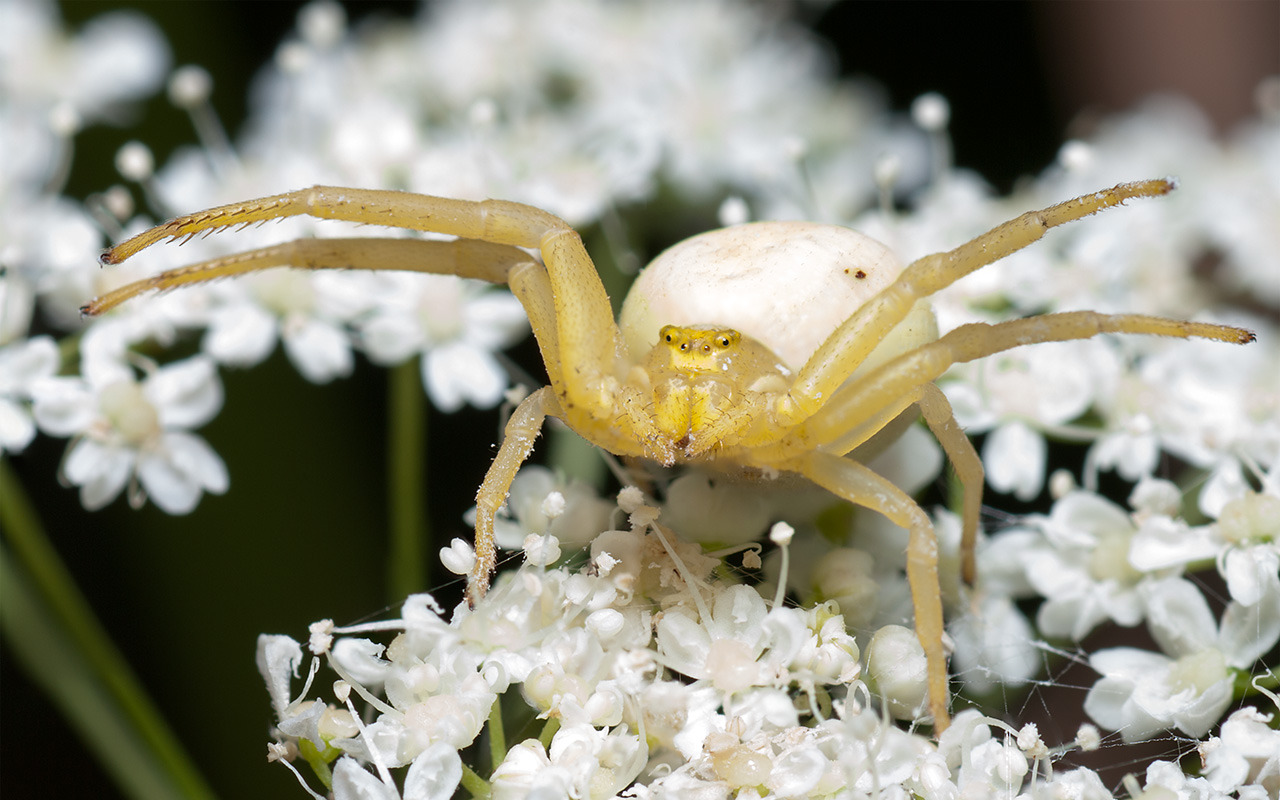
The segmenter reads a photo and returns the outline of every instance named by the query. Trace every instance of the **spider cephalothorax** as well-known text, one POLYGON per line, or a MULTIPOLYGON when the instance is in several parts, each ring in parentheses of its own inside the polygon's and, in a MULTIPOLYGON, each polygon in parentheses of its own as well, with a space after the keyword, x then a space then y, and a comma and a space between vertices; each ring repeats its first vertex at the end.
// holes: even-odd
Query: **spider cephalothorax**
POLYGON ((507 424, 505 439, 477 495, 476 566, 468 582, 472 599, 485 594, 494 566, 493 518, 548 415, 557 417, 593 443, 617 455, 650 458, 665 464, 688 462, 745 474, 795 473, 856 505, 876 510, 909 531, 907 567, 919 639, 929 662, 929 707, 939 730, 947 724, 948 697, 936 539, 928 516, 908 495, 849 455, 916 406, 952 462, 964 488, 963 572, 971 583, 984 471, 934 380, 952 365, 1027 344, 1088 338, 1104 332, 1204 337, 1243 344, 1253 335, 1239 328, 1137 315, 1072 311, 991 324, 969 324, 940 336, 926 298, 963 276, 1036 241, 1050 228, 1139 197, 1165 194, 1173 183, 1160 180, 1126 184, 1027 213, 955 248, 901 266, 884 245, 844 228, 806 223, 755 223, 703 234, 671 248, 640 275, 615 324, 608 297, 577 234, 562 220, 537 208, 503 201, 470 202, 400 192, 318 187, 211 209, 167 222, 106 251, 103 263, 116 263, 159 241, 300 214, 454 235, 451 241, 387 238, 301 240, 176 269, 111 292, 85 306, 85 313, 100 314, 140 293, 273 267, 402 270, 449 274, 508 284, 527 310, 551 382, 520 403, 507 424))

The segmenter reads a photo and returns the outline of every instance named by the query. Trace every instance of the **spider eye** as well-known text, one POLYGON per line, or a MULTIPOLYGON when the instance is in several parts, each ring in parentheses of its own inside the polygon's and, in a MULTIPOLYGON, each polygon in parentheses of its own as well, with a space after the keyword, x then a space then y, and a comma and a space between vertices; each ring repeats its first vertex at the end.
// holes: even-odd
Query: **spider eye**
POLYGON ((720 337, 719 343, 722 348, 728 348, 731 343, 729 337, 720 337))

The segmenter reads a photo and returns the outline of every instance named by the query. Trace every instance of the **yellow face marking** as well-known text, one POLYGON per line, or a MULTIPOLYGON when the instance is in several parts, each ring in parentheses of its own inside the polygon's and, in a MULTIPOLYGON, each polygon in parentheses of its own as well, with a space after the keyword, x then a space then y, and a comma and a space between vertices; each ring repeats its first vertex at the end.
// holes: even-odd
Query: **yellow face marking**
POLYGON ((687 376, 722 374, 728 370, 738 350, 741 334, 733 329, 706 329, 667 325, 660 330, 659 346, 666 347, 670 368, 674 371, 687 376))

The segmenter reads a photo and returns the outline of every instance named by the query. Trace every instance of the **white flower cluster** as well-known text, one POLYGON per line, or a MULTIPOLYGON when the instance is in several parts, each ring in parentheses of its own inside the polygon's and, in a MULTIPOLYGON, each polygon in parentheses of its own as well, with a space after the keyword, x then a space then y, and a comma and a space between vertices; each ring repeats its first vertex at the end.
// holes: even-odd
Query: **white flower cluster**
MULTIPOLYGON (((257 365, 280 343, 299 373, 318 384, 350 374, 358 351, 380 365, 419 358, 425 389, 440 409, 497 405, 510 381, 496 355, 528 328, 511 295, 447 276, 270 272, 131 303, 79 330, 78 306, 98 293, 164 268, 330 230, 304 218, 147 252, 110 271, 95 266, 100 245, 172 214, 322 182, 528 202, 600 231, 618 261, 628 260, 626 209, 648 203, 673 219, 719 203, 724 220, 801 217, 846 223, 887 242, 904 260, 951 247, 1023 211, 1126 180, 1177 174, 1181 191, 1077 223, 949 288, 935 299, 941 327, 1083 308, 1239 323, 1259 334, 1250 347, 1121 336, 1040 346, 957 367, 941 382, 963 426, 979 435, 990 488, 1026 501, 1050 493, 1048 513, 1021 517, 983 541, 976 587, 956 585, 957 519, 937 511, 954 671, 970 696, 992 696, 1035 679, 1053 640, 1078 645, 1103 624, 1146 627, 1159 650, 1114 647, 1087 654, 1099 677, 1082 702, 1091 719, 1128 742, 1172 731, 1199 741, 1200 770, 1156 760, 1130 794, 1256 798, 1280 793, 1280 743, 1271 712, 1238 701, 1274 695, 1280 611, 1280 83, 1260 87, 1260 117, 1220 143, 1193 107, 1167 97, 1110 121, 1008 197, 995 197, 978 177, 929 161, 945 138, 946 102, 926 97, 913 125, 881 109, 872 90, 834 81, 820 46, 766 6, 566 1, 436 2, 411 23, 347 29, 339 5, 315 1, 259 82, 254 115, 234 147, 209 119, 210 76, 189 66, 170 73, 169 96, 192 113, 203 141, 157 168, 141 143, 122 149, 117 166, 125 181, 82 204, 61 196, 74 133, 158 89, 170 65, 161 36, 138 15, 106 15, 69 37, 48 2, 0 3, 0 273, 0 453, 22 452, 38 433, 71 439, 61 472, 91 510, 124 493, 178 514, 228 487, 227 467, 195 430, 222 410, 218 367, 257 365), (201 334, 197 355, 159 365, 139 351, 170 346, 183 331, 201 334), (1135 484, 1125 508, 1096 491, 1105 472, 1135 484), (1079 476, 1055 470, 1053 447, 1079 445, 1084 464, 1079 476), (1217 574, 1225 597, 1204 588, 1217 574)), ((872 515, 834 515, 821 492, 766 495, 687 474, 666 485, 661 517, 630 492, 622 504, 632 524, 612 531, 613 503, 531 467, 514 484, 499 540, 527 560, 475 608, 443 613, 426 594, 409 598, 400 619, 353 628, 317 625, 309 643, 314 666, 300 695, 291 686, 304 649, 286 637, 263 637, 258 656, 279 721, 278 757, 306 759, 338 798, 450 797, 460 783, 498 796, 651 797, 1111 797, 1095 772, 1053 769, 1064 748, 1046 746, 1038 731, 963 710, 937 742, 889 720, 915 718, 924 692, 910 616, 901 530, 872 515), (768 557, 748 550, 740 565, 765 576, 757 588, 734 582, 720 549, 758 540, 781 517, 800 530, 776 529, 768 557), (321 660, 340 676, 331 701, 310 700, 321 660), (508 748, 503 730, 518 722, 542 732, 508 748), (581 569, 562 566, 560 544, 592 553, 581 569), (476 775, 478 741, 489 742, 490 778, 476 775)), ((940 451, 917 427, 870 466, 913 493, 940 475, 940 451)), ((473 556, 462 544, 442 557, 461 574, 473 556)), ((1086 727, 1069 747, 1096 748, 1101 734, 1086 727)))
MULTIPOLYGON (((399 619, 340 628, 325 620, 312 626, 309 673, 301 690, 293 685, 304 659, 304 646, 282 634, 259 637, 258 661, 279 719, 271 755, 288 763, 303 758, 332 790, 334 798, 449 798, 459 786, 496 797, 655 798, 682 797, 1062 797, 1111 798, 1099 775, 1087 769, 1054 770, 1054 761, 1069 750, 1097 748, 1098 730, 1086 725, 1067 747, 1048 748, 1033 723, 1016 729, 973 710, 962 711, 938 740, 896 726, 891 717, 910 719, 924 706, 924 655, 911 630, 887 624, 871 640, 866 659, 836 599, 799 609, 767 601, 756 588, 720 578, 739 569, 678 538, 660 522, 670 509, 645 506, 637 489, 625 489, 618 499, 630 526, 597 534, 581 568, 545 567, 547 550, 558 559, 560 542, 552 534, 528 534, 524 561, 475 606, 444 613, 429 594, 409 597, 399 619), (484 742, 492 762, 488 782, 463 769, 463 757, 484 742), (330 701, 315 697, 321 661, 339 677, 330 701), (537 734, 513 743, 504 738, 514 723, 537 734), (400 788, 390 771, 407 768, 400 788)), ((1123 649, 1098 651, 1091 662, 1105 676, 1089 694, 1084 707, 1100 724, 1136 739, 1173 727, 1202 738, 1227 709, 1234 673, 1273 646, 1280 631, 1280 595, 1273 586, 1252 609, 1232 604, 1219 630, 1196 586, 1181 578, 1151 579, 1142 593, 1145 612, 1168 657, 1123 649)), ((1190 779, 1171 761, 1152 762, 1145 783, 1203 797, 1267 797, 1280 780, 1280 733, 1267 725, 1273 716, 1245 707, 1200 744, 1204 775, 1190 779)), ((769 537, 787 553, 793 531, 780 522, 769 537)), ((566 512, 599 502, 583 495, 576 502, 552 501, 566 512)), ((740 562, 747 570, 760 563, 750 548, 740 562)), ((456 540, 449 553, 467 553, 467 545, 456 540)))

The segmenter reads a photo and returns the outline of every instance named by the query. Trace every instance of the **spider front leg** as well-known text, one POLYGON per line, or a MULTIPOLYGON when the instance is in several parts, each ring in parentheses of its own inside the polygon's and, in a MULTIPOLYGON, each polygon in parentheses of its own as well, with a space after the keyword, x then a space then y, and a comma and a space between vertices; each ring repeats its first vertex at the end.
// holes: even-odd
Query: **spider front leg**
MULTIPOLYGON (((573 413, 597 420, 609 416, 613 398, 601 388, 612 379, 620 340, 610 302, 592 262, 576 232, 560 218, 532 206, 499 200, 468 201, 396 191, 319 186, 223 206, 174 219, 137 235, 103 253, 103 264, 116 264, 157 243, 299 215, 439 233, 493 244, 540 250, 548 274, 551 296, 548 307, 554 310, 555 344, 564 363, 575 364, 575 370, 557 390, 573 413)), ((124 288, 114 298, 115 304, 155 286, 145 280, 124 288)), ((237 273, 228 270, 204 279, 237 273)))
POLYGON ((543 387, 525 398, 516 408, 505 427, 503 440, 478 492, 476 500, 475 547, 476 563, 468 578, 467 591, 468 602, 473 605, 486 594, 496 563, 494 524, 496 513, 506 501, 508 492, 517 472, 529 455, 547 416, 563 416, 563 411, 552 387, 543 387))
POLYGON ((907 555, 907 573, 913 604, 917 637, 925 653, 927 668, 928 703, 936 731, 940 734, 949 724, 949 694, 945 651, 943 646, 944 620, 938 574, 938 542, 932 523, 919 505, 895 485, 859 462, 823 452, 812 452, 789 464, 787 468, 798 472, 816 484, 851 503, 880 513, 909 532, 907 555))
POLYGON ((411 271, 432 274, 451 275, 497 283, 506 282, 513 267, 533 261, 527 252, 515 247, 464 239, 445 241, 393 238, 360 237, 355 238, 302 239, 213 259, 166 271, 112 290, 81 307, 81 312, 89 316, 100 315, 145 292, 163 291, 274 268, 411 271))
POLYGON ((102 254, 103 264, 119 263, 153 244, 299 215, 397 227, 457 236, 453 242, 374 238, 301 240, 177 269, 118 289, 86 305, 84 312, 100 314, 145 291, 166 289, 279 266, 319 269, 388 269, 450 274, 510 284, 526 309, 553 385, 527 398, 508 424, 508 434, 478 495, 477 564, 467 593, 473 601, 484 594, 495 562, 492 518, 504 500, 516 470, 526 457, 546 415, 562 416, 599 444, 616 444, 620 437, 611 428, 620 338, 607 295, 578 234, 557 216, 530 206, 504 201, 466 201, 401 192, 320 186, 220 207, 180 217, 128 239, 102 254), (542 265, 521 248, 540 250, 542 265))

